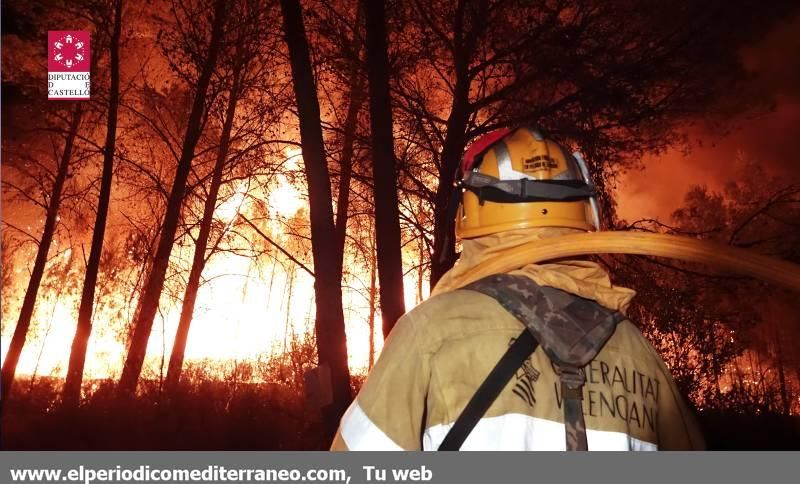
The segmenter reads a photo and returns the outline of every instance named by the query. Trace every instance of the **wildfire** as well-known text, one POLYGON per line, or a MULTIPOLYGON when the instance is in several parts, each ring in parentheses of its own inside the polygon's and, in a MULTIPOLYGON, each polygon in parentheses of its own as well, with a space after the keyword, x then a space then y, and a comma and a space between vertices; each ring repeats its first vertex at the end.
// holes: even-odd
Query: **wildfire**
POLYGON ((285 160, 283 164, 284 173, 279 173, 276 177, 276 181, 271 189, 268 197, 269 205, 273 212, 279 216, 285 218, 291 218, 302 208, 307 206, 307 202, 303 200, 298 189, 292 182, 287 174, 292 174, 298 171, 302 160, 302 151, 298 148, 287 148, 284 150, 285 160))
POLYGON ((272 191, 269 196, 269 203, 277 215, 284 218, 290 218, 296 214, 300 209, 306 205, 300 197, 298 190, 294 187, 284 175, 277 175, 278 184, 278 188, 272 191))
POLYGON ((247 183, 240 183, 233 194, 216 208, 214 214, 217 219, 222 221, 227 224, 230 224, 242 210, 247 209, 244 205, 246 201, 247 189, 247 183))
MULTIPOLYGON (((252 361, 291 350, 291 340, 301 340, 314 332, 314 278, 276 250, 267 257, 254 257, 234 251, 220 251, 210 256, 204 270, 185 353, 186 363, 208 360, 252 361)), ((247 183, 240 183, 223 197, 214 212, 214 218, 226 225, 225 231, 232 231, 239 221, 238 214, 258 219, 261 226, 277 244, 284 246, 310 267, 314 265, 309 252, 287 232, 287 221, 308 210, 301 178, 294 176, 302 160, 299 148, 286 149, 282 172, 274 176, 269 183, 255 189, 247 183), (254 199, 266 200, 268 218, 257 217, 254 199)), ((18 366, 18 375, 44 375, 63 378, 69 359, 70 348, 76 325, 79 291, 59 291, 53 286, 41 288, 30 333, 18 366)), ((89 345, 85 370, 86 379, 118 378, 126 352, 127 325, 132 317, 135 305, 126 304, 126 294, 104 294, 102 303, 97 303, 93 332, 89 345)), ((383 346, 380 309, 370 310, 367 286, 351 288, 345 281, 343 295, 350 366, 354 372, 364 372, 368 367, 370 348, 370 325, 373 332, 375 359, 383 346)), ((163 297, 148 345, 146 365, 151 376, 165 373, 181 312, 182 288, 177 282, 172 297, 163 297)), ((404 279, 407 310, 419 303, 428 293, 427 281, 421 284, 414 270, 404 279)), ((3 308, 9 324, 18 312, 26 274, 23 270, 13 282, 15 287, 2 288, 13 293, 10 307, 3 308)), ((192 244, 185 244, 173 251, 172 264, 176 271, 188 273, 194 248, 192 244)), ((345 261, 349 271, 358 281, 369 281, 370 268, 353 261, 345 261)), ((2 353, 6 353, 14 325, 3 324, 2 353)), ((69 275, 70 283, 79 288, 83 273, 78 271, 69 275)), ((50 265, 66 261, 74 254, 67 248, 50 265)))

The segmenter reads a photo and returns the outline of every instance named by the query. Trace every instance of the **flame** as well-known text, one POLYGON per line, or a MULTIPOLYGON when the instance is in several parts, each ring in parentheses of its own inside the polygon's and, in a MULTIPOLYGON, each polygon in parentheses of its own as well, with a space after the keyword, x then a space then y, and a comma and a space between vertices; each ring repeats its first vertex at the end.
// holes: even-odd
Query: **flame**
MULTIPOLYGON (((56 376, 64 376, 69 362, 70 350, 77 323, 77 299, 60 297, 55 293, 45 295, 38 301, 28 338, 17 367, 17 375, 56 376)), ((85 367, 86 378, 104 378, 118 373, 117 362, 113 357, 124 353, 123 344, 117 339, 115 334, 105 331, 95 317, 95 333, 90 340, 85 367)), ((7 352, 11 338, 4 335, 1 341, 3 357, 7 352)))
MULTIPOLYGON (((315 330, 314 278, 278 251, 271 251, 269 257, 251 257, 246 253, 220 251, 210 257, 204 269, 185 352, 186 363, 204 360, 251 360, 284 352, 295 335, 301 339, 315 330)), ((311 268, 313 263, 308 242, 287 233, 287 220, 301 215, 308 208, 304 178, 300 175, 302 156, 299 148, 287 148, 281 172, 264 185, 242 182, 215 208, 214 218, 239 231, 249 230, 237 222, 239 213, 257 220, 276 243, 280 244, 311 268), (266 202, 266 221, 263 212, 256 213, 255 198, 266 202)), ((42 286, 28 339, 18 366, 18 375, 45 375, 60 377, 65 375, 76 324, 80 290, 58 294, 52 283, 48 288, 42 286)), ((127 323, 132 320, 136 302, 127 301, 131 294, 114 294, 105 298, 95 309, 93 333, 89 342, 85 370, 85 379, 118 378, 125 358, 127 323)), ((370 269, 351 254, 345 254, 349 277, 343 284, 343 304, 348 342, 348 361, 353 372, 363 372, 368 368, 370 331, 369 314, 374 313, 372 324, 376 359, 383 345, 380 308, 369 309, 368 285, 370 269)), ((168 279, 174 299, 163 296, 148 344, 145 375, 164 375, 180 317, 185 278, 168 279)), ((429 290, 426 281, 420 290, 417 271, 410 271, 404 280, 406 309, 410 309, 426 297, 429 290)), ((175 244, 170 264, 180 272, 188 274, 194 249, 193 244, 175 244)), ((18 295, 27 283, 27 273, 16 263, 14 284, 18 295)), ((15 324, 6 324, 0 341, 3 357, 7 351, 15 324)), ((21 297, 14 297, 4 312, 10 321, 18 314, 21 297)), ((68 248, 57 259, 66 262, 73 255, 68 248)), ((74 273, 72 286, 80 287, 82 274, 74 273)), ((412 261, 419 254, 409 253, 412 261)))
POLYGON ((229 224, 236 218, 238 214, 246 208, 245 204, 247 192, 247 183, 241 182, 232 195, 224 201, 215 209, 214 216, 219 220, 227 224, 229 224))
POLYGON ((285 158, 283 166, 290 171, 296 171, 299 169, 300 163, 303 160, 302 155, 302 149, 298 147, 286 147, 283 151, 285 158))
POLYGON ((277 175, 278 184, 278 188, 271 191, 269 198, 269 205, 278 216, 285 218, 291 218, 305 205, 305 201, 300 198, 300 194, 296 188, 290 183, 286 176, 282 175, 277 175))

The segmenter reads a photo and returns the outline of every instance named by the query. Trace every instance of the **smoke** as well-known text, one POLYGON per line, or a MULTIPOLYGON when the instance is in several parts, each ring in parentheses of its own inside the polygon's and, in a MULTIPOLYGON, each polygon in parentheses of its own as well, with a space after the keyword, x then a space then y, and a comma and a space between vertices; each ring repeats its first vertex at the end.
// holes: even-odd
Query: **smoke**
POLYGON ((769 102, 769 107, 761 112, 744 114, 727 121, 721 130, 719 125, 712 126, 699 120, 683 129, 690 141, 688 154, 674 148, 659 156, 649 156, 642 160, 643 168, 620 176, 616 189, 619 216, 630 221, 642 218, 657 218, 666 221, 672 212, 683 204, 684 195, 692 185, 705 185, 712 190, 720 190, 727 183, 748 175, 741 170, 741 158, 756 160, 763 165, 767 172, 786 180, 787 184, 800 182, 800 164, 797 159, 800 151, 800 64, 794 60, 800 57, 800 15, 777 23, 760 41, 741 50, 740 61, 751 77, 751 86, 745 91, 750 95, 764 96, 769 102))

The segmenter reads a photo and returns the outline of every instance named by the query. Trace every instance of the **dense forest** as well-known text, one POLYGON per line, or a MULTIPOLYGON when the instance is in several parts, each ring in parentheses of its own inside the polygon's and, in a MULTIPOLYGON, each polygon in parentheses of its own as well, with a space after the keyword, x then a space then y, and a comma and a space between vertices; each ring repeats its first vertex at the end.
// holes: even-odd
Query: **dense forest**
MULTIPOLYGON (((792 65, 800 51, 800 8, 788 1, 754 9, 751 1, 511 0, 146 0, 46 0, 2 3, 2 449, 324 449, 397 319, 422 301, 459 256, 447 209, 461 156, 473 140, 497 128, 534 124, 585 157, 594 175, 605 229, 677 234, 715 241, 800 263, 800 171, 796 162, 800 124, 799 65, 792 65), (92 83, 90 101, 47 101, 47 30, 90 31, 92 83)), ((679 386, 699 413, 712 448, 798 448, 800 439, 800 304, 796 293, 698 265, 641 256, 597 256, 618 284, 638 291, 629 314, 666 361, 679 386)))

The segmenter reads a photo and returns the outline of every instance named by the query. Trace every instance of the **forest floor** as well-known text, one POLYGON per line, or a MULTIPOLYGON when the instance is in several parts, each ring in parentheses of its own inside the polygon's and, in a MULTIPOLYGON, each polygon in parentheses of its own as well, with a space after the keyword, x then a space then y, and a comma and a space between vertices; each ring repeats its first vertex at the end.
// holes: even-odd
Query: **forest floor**
MULTIPOLYGON (((12 398, 5 409, 0 429, 0 450, 326 450, 330 444, 322 435, 318 413, 305 405, 302 393, 289 385, 269 384, 233 384, 229 382, 207 381, 182 387, 172 398, 164 398, 155 387, 147 387, 134 401, 120 402, 115 397, 112 384, 100 385, 76 412, 67 412, 58 405, 58 382, 43 379, 30 389, 24 381, 18 382, 25 391, 12 398)), ((727 412, 706 412, 699 415, 710 450, 800 450, 800 417, 770 414, 744 415, 727 412)))

